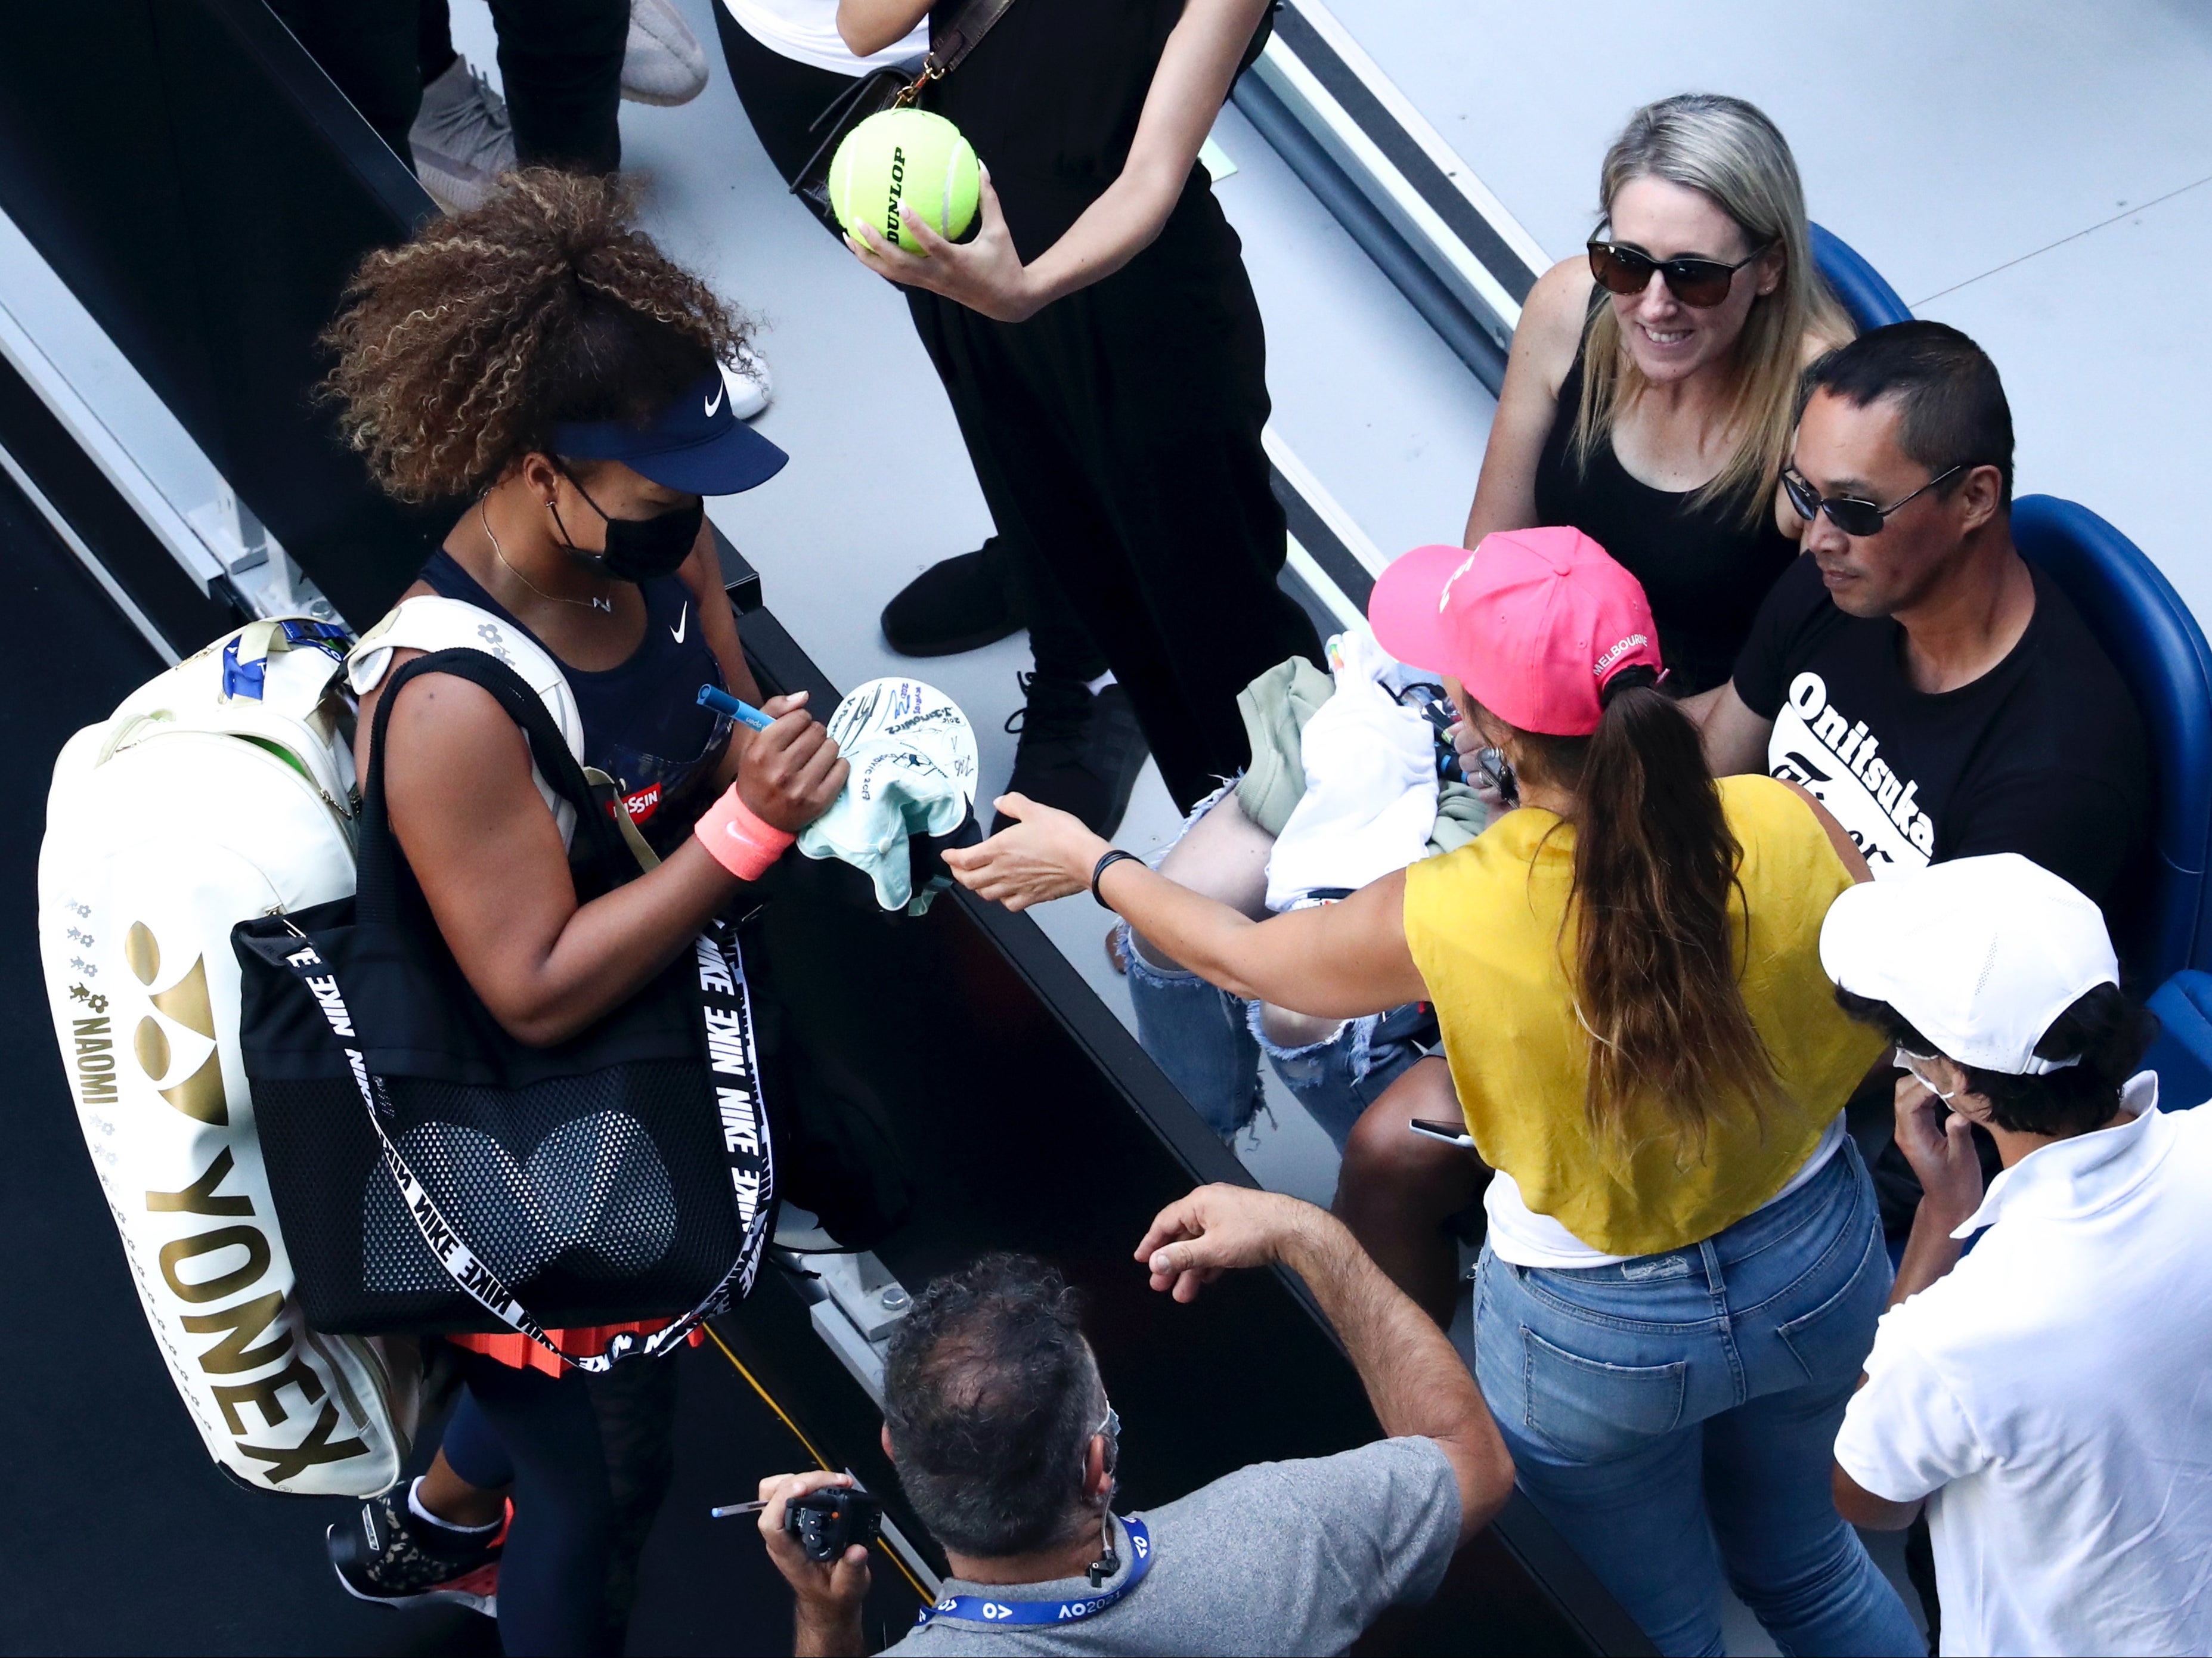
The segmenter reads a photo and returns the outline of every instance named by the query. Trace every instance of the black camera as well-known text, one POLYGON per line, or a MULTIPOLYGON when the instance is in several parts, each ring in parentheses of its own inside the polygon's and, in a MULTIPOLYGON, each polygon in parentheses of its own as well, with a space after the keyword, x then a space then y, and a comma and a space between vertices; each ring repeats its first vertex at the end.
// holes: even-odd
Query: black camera
POLYGON ((813 1563, 836 1561, 852 1544, 870 1545, 879 1534, 883 1506, 874 1496, 854 1487, 824 1487, 786 1503, 783 1528, 798 1538, 805 1557, 813 1563))

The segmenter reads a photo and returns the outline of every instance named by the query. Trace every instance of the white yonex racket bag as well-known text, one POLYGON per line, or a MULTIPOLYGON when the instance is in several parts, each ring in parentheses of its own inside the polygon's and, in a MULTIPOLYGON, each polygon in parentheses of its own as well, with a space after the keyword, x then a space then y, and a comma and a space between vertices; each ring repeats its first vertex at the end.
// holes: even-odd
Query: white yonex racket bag
MULTIPOLYGON (((411 1339, 326 1336, 308 1329, 294 1303, 293 1272, 270 1197, 237 1040, 240 975, 229 936, 240 920, 342 898, 354 890, 355 801, 346 631, 331 624, 293 618, 249 623, 140 688, 106 721, 76 732, 56 761, 39 874, 40 951, 58 1040, 84 1133, 154 1335, 214 1460, 246 1483, 268 1490, 316 1495, 374 1495, 398 1479, 420 1414, 420 1359, 411 1339)), ((350 689, 366 690, 380 678, 394 648, 480 648, 507 661, 544 697, 574 752, 581 753, 581 721, 559 665, 511 625, 459 601, 422 597, 398 606, 353 652, 350 689)))

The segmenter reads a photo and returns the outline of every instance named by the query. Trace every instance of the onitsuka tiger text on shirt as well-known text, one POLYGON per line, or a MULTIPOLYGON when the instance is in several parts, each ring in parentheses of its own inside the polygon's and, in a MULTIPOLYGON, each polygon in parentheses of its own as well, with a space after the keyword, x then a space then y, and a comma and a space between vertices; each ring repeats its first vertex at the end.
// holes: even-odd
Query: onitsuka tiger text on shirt
POLYGON ((1828 684, 1820 674, 1808 670, 1795 676, 1776 720, 1769 747, 1770 774, 1804 786, 1845 827, 1877 877, 1891 868, 1920 869, 1931 861, 1936 842, 1935 818, 1920 805, 1918 780, 1902 777, 1880 755, 1881 738, 1830 698, 1828 684))
POLYGON ((1773 776, 1805 786, 1851 835, 1876 878, 1960 857, 2008 851, 2025 855, 2102 902, 2142 840, 2148 815, 2149 770, 2142 725, 2125 684, 2066 596, 2032 565, 2036 608, 2022 636, 2002 659, 1963 685, 1925 692, 1913 683, 1906 631, 1894 618, 1851 616, 1833 604, 1814 559, 1802 556, 1768 593, 1737 662, 1733 683, 1746 708, 1772 723, 1765 767, 1773 776))

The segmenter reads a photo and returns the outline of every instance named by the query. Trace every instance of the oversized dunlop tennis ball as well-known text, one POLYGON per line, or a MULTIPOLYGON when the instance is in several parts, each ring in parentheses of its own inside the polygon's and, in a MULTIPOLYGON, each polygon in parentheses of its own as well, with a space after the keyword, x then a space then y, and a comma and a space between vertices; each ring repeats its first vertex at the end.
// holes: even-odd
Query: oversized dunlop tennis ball
POLYGON ((850 234, 863 222, 908 252, 922 252, 921 245, 899 221, 898 208, 905 205, 948 240, 963 235, 975 220, 979 198, 980 171, 975 150, 951 122, 936 114, 913 108, 896 108, 871 116, 856 125, 840 144, 832 160, 828 185, 839 223, 850 234))

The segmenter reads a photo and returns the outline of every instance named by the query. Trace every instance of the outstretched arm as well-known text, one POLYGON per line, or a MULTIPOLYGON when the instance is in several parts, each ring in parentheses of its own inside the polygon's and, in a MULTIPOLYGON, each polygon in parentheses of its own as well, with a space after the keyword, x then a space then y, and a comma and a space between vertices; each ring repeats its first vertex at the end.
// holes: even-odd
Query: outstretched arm
POLYGON ((1277 1264, 1291 1269, 1305 1282, 1352 1357, 1380 1424, 1389 1436, 1428 1436, 1443 1449, 1456 1476, 1461 1498, 1461 1541, 1468 1540, 1501 1510, 1514 1485, 1514 1464, 1473 1376, 1437 1326, 1387 1278, 1341 1224, 1322 1210, 1287 1196, 1241 1187, 1217 1185, 1200 1188, 1159 1213, 1135 1254, 1151 1272, 1152 1287, 1186 1303, 1226 1269, 1277 1264))
MULTIPOLYGON (((1114 863, 1100 882, 1100 896, 1164 955, 1233 994, 1324 1018, 1355 1017, 1424 999, 1428 995, 1403 933, 1403 872, 1380 879, 1340 902, 1300 909, 1259 921, 1183 887, 1132 859, 1114 863)), ((1086 890, 1098 859, 1113 848, 1070 814, 1010 794, 994 804, 1016 823, 976 847, 947 852, 944 859, 963 884, 1015 910, 1086 890)))
MULTIPOLYGON (((890 280, 930 289, 999 321, 1022 321, 1059 297, 1093 283, 1121 268, 1156 240, 1178 198, 1267 4, 1267 0, 1188 0, 1155 70, 1127 158, 1115 180, 1060 239, 1025 266, 1012 240, 986 173, 978 233, 968 244, 950 244, 915 218, 906 225, 927 251, 918 255, 891 246, 864 225, 861 243, 848 243, 864 264, 890 280)), ((848 44, 875 39, 881 29, 858 35, 846 25, 847 15, 865 9, 884 14, 883 28, 911 9, 910 0, 841 0, 839 21, 848 44)))

